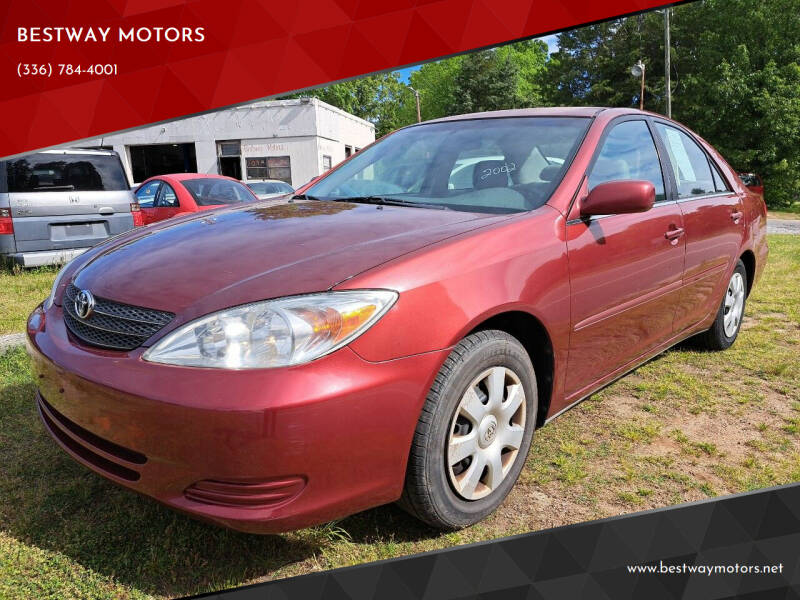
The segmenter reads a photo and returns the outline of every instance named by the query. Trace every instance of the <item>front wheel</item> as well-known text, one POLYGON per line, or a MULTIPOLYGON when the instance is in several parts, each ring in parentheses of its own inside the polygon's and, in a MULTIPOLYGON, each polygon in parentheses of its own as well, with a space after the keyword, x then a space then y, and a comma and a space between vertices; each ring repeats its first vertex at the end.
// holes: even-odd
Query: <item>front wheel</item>
POLYGON ((747 292, 747 272, 743 262, 739 260, 730 279, 724 296, 712 326, 705 332, 698 337, 698 341, 708 350, 723 350, 729 348, 735 341, 740 330, 745 308, 747 292))
POLYGON ((456 529, 474 524, 495 510, 509 493, 525 463, 536 423, 538 402, 535 372, 527 353, 519 341, 502 331, 488 330, 469 335, 455 347, 440 370, 430 391, 417 426, 410 454, 404 492, 399 505, 428 524, 445 529, 456 529))

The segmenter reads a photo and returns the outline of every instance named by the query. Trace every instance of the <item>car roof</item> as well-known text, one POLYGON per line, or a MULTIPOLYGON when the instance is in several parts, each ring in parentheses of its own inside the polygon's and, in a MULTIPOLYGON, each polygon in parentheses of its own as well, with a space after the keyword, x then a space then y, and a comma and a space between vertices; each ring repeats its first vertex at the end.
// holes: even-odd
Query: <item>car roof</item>
POLYGON ((215 179, 221 179, 235 181, 239 181, 237 179, 225 176, 214 174, 186 173, 174 173, 170 174, 155 175, 147 179, 168 178, 177 181, 183 181, 193 179, 200 179, 204 178, 215 179))
POLYGON ((452 121, 523 117, 567 117, 590 118, 598 117, 602 113, 604 118, 609 119, 625 115, 645 115, 673 122, 675 121, 660 114, 649 111, 625 107, 565 107, 544 107, 513 109, 472 113, 449 116, 413 124, 407 127, 414 127, 427 124, 452 121))
POLYGON ((515 109, 481 112, 449 116, 424 122, 431 123, 449 121, 494 118, 525 117, 593 117, 603 111, 608 109, 601 107, 540 107, 536 108, 531 108, 515 109))

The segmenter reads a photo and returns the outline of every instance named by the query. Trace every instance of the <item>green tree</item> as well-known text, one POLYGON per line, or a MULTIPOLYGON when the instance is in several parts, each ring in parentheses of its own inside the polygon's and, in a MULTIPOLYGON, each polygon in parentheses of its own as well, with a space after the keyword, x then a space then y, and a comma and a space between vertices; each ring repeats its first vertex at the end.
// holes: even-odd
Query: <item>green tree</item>
POLYGON ((466 55, 463 59, 454 81, 455 90, 449 110, 450 114, 459 114, 513 108, 518 106, 517 83, 519 68, 508 54, 503 55, 495 50, 487 50, 466 55))
MULTIPOLYGON (((448 115, 456 93, 455 78, 460 69, 463 55, 425 64, 410 74, 409 84, 420 93, 422 121, 442 117, 448 115)), ((416 107, 413 93, 409 90, 407 94, 407 99, 403 106, 403 115, 404 119, 407 123, 416 122, 416 107)))
POLYGON ((548 56, 548 48, 546 43, 540 40, 527 40, 500 47, 496 50, 501 59, 507 57, 517 68, 515 99, 516 107, 532 107, 541 105, 543 101, 542 84, 548 56))
POLYGON ((645 99, 647 108, 658 111, 663 104, 663 78, 659 79, 653 74, 663 73, 663 23, 661 13, 649 13, 633 17, 615 20, 562 33, 558 37, 559 50, 552 54, 543 77, 543 93, 547 104, 557 105, 612 106, 639 106, 640 81, 630 75, 630 67, 639 60, 644 60, 649 78, 645 99))
MULTIPOLYGON (((529 40, 506 45, 493 50, 449 58, 426 64, 410 74, 410 85, 420 93, 422 119, 426 120, 469 111, 468 106, 477 107, 473 110, 483 110, 535 106, 543 102, 541 83, 547 60, 547 45, 539 40, 529 40), (502 90, 501 95, 488 100, 476 102, 488 94, 496 93, 498 89, 502 90), (478 80, 472 80, 477 72, 478 80)), ((416 121, 416 109, 413 94, 410 89, 402 110, 403 120, 410 123, 416 121)))
POLYGON ((313 97, 376 124, 376 136, 381 136, 405 124, 401 114, 402 106, 407 93, 405 84, 400 81, 398 73, 388 72, 354 79, 286 96, 284 98, 313 97))
MULTIPOLYGON (((706 0, 672 8, 673 116, 700 134, 721 151, 736 170, 757 172, 764 176, 766 200, 771 207, 785 206, 800 197, 800 0, 706 0)), ((638 106, 640 82, 629 74, 631 65, 641 58, 647 66, 646 109, 663 113, 665 109, 663 26, 663 14, 659 11, 581 28, 558 35, 559 51, 553 54, 543 78, 545 102, 557 105, 638 106)))
POLYGON ((737 170, 760 173, 765 179, 765 197, 769 205, 776 208, 788 205, 800 199, 800 0, 710 0, 675 10, 676 38, 674 51, 681 77, 674 101, 674 114, 715 145, 737 170))

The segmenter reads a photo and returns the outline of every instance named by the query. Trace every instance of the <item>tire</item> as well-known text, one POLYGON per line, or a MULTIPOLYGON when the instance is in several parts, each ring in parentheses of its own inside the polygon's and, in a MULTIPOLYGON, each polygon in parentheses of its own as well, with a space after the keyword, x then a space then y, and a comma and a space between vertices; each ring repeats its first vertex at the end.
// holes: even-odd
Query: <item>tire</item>
POLYGON ((416 429, 408 462, 404 491, 399 503, 402 508, 426 523, 441 529, 454 530, 477 523, 496 509, 509 493, 525 464, 537 420, 538 397, 535 372, 527 352, 517 339, 502 331, 486 330, 469 335, 454 348, 439 371, 429 392, 416 429), (474 452, 451 466, 449 458, 460 458, 462 452, 474 452), (485 464, 479 475, 478 468, 485 464))
POLYGON ((740 330, 746 304, 747 289, 748 283, 746 270, 743 261, 739 260, 732 274, 713 324, 708 330, 697 337, 697 341, 700 346, 708 350, 717 351, 724 350, 730 347, 736 339, 740 330))

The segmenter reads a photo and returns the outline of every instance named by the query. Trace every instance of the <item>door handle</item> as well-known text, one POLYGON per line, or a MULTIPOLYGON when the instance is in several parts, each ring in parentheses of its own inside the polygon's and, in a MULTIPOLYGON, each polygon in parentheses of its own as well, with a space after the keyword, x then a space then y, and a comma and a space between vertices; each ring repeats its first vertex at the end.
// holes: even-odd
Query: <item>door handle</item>
POLYGON ((98 211, 100 215, 111 215, 115 212, 113 208, 111 207, 100 207, 98 211))
POLYGON ((665 238, 669 240, 672 245, 677 245, 679 238, 684 235, 685 231, 684 228, 676 227, 669 230, 665 233, 665 238))
POLYGON ((743 212, 739 211, 735 211, 731 213, 731 217, 734 223, 737 225, 743 216, 743 212))

